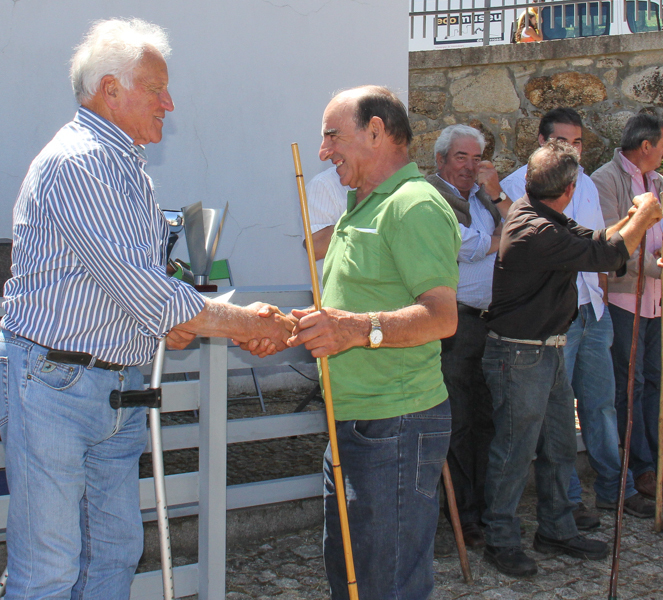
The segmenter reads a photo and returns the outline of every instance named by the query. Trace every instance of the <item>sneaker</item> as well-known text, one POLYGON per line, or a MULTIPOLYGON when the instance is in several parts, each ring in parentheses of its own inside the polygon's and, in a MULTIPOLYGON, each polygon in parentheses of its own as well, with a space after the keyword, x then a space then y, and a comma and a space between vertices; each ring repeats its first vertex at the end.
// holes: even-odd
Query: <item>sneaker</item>
POLYGON ((597 528, 601 525, 600 519, 597 513, 590 511, 582 502, 578 503, 576 508, 573 512, 573 516, 578 530, 589 530, 597 528))
MULTIPOLYGON (((653 518, 655 515, 655 504, 648 500, 641 493, 636 493, 636 494, 626 499, 624 503, 624 512, 630 515, 640 518, 653 518)), ((617 502, 609 502, 601 500, 597 497, 596 502, 596 508, 615 511, 617 508, 617 502)))
POLYGON ((496 567, 501 572, 505 574, 520 577, 536 575, 537 571, 536 562, 522 551, 520 547, 497 547, 486 544, 484 551, 484 558, 496 567))
POLYGON ((561 552, 573 557, 592 560, 599 560, 604 558, 608 555, 609 551, 608 545, 604 542, 587 538, 579 535, 567 540, 558 540, 546 537, 537 532, 534 538, 533 546, 536 551, 545 554, 561 552))
POLYGON ((647 471, 635 479, 634 488, 647 499, 655 500, 656 494, 656 477, 654 471, 647 471))

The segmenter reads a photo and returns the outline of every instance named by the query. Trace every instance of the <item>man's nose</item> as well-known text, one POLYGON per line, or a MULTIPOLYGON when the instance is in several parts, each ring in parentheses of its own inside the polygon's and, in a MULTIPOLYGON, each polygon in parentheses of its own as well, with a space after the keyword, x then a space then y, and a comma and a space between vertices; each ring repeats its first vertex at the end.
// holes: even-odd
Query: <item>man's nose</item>
POLYGON ((166 110, 170 112, 174 111, 174 103, 170 94, 168 90, 165 90, 162 94, 161 100, 161 104, 164 108, 166 110))
POLYGON ((332 151, 329 147, 327 140, 323 140, 320 147, 319 153, 319 157, 321 161, 325 161, 331 157, 332 151))

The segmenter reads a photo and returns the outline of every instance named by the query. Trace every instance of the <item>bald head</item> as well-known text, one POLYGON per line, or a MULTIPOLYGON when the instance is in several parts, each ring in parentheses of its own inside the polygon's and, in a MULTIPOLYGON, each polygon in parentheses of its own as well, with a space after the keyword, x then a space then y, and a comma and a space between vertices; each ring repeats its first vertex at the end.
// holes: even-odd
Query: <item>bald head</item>
POLYGON ((385 131, 392 139, 395 144, 408 146, 412 139, 412 131, 410 126, 406 108, 396 95, 385 87, 373 85, 365 85, 343 91, 336 95, 331 102, 349 103, 354 109, 354 121, 357 127, 363 130, 367 128, 373 117, 379 117, 384 124, 385 131))
POLYGON ((323 115, 322 132, 323 139, 319 154, 321 160, 331 160, 336 167, 342 184, 356 188, 359 202, 379 185, 408 162, 408 145, 412 137, 406 109, 394 94, 385 88, 377 86, 363 86, 340 92, 330 101, 323 115))

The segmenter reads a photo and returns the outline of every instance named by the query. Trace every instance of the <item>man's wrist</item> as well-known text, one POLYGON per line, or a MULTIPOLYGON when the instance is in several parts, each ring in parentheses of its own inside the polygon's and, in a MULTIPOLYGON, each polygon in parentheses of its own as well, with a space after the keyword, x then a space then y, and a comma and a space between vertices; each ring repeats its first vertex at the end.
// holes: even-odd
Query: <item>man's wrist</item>
POLYGON ((506 193, 505 193, 502 189, 496 197, 491 196, 491 201, 492 199, 493 204, 498 204, 508 199, 508 197, 506 193))

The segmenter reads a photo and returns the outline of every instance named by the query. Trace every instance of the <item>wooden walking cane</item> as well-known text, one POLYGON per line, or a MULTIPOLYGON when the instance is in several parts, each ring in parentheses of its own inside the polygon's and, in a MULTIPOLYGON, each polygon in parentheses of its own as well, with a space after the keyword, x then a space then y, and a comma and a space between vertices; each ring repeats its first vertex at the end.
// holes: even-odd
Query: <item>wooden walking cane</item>
MULTIPOLYGON (((353 559, 344 485, 339 456, 328 364, 327 356, 320 358, 320 363, 329 436, 332 458, 332 462, 344 551, 349 595, 350 600, 359 600, 353 559)), ((302 215, 312 286, 315 310, 321 310, 321 301, 310 222, 309 218, 306 194, 300 158, 298 144, 292 143, 292 150, 302 215)))
POLYGON ((473 579, 470 567, 458 512, 453 485, 450 472, 447 461, 445 459, 442 470, 443 479, 452 526, 460 560, 462 573, 467 584, 473 584, 473 579))
POLYGON ((633 326, 632 342, 630 352, 627 392, 627 412, 626 429, 623 447, 623 454, 618 501, 615 522, 615 537, 613 549, 613 558, 610 581, 609 600, 617 600, 617 591, 620 553, 621 535, 626 484, 630 451, 630 443, 632 428, 633 397, 635 382, 635 371, 637 352, 643 280, 644 280, 644 258, 646 242, 646 231, 640 243, 640 252, 638 264, 638 273, 636 293, 636 303, 633 326))

